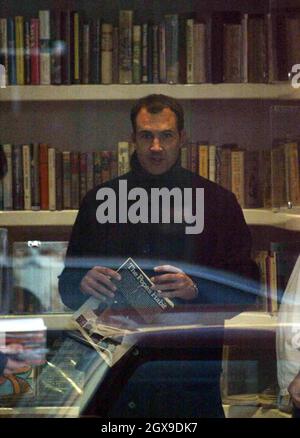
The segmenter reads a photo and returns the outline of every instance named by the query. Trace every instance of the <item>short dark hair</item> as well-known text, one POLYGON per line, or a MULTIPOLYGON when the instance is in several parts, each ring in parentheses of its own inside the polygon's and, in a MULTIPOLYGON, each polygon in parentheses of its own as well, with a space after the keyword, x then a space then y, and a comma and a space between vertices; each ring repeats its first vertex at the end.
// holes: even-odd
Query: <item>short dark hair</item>
POLYGON ((177 122, 177 128, 180 133, 184 128, 184 112, 182 107, 180 103, 175 99, 169 96, 161 94, 152 94, 142 98, 138 100, 132 108, 130 117, 134 134, 136 131, 136 118, 140 110, 144 108, 150 113, 155 114, 160 113, 163 109, 168 108, 175 113, 177 122))

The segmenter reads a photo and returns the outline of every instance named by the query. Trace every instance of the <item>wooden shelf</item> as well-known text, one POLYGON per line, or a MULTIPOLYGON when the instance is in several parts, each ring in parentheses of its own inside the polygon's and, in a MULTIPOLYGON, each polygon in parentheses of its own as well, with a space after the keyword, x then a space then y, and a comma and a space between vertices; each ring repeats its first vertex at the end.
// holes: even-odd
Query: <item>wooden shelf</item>
POLYGON ((85 101, 102 100, 134 100, 152 93, 160 93, 167 94, 179 99, 257 99, 296 100, 300 98, 300 89, 293 88, 289 82, 282 82, 271 84, 192 84, 188 85, 152 84, 131 84, 127 85, 123 84, 103 85, 68 85, 8 86, 5 88, 0 88, 0 101, 72 101, 81 100, 85 101))
MULTIPOLYGON (((77 214, 77 210, 63 210, 61 211, 0 211, 0 226, 4 227, 9 226, 73 226, 77 214)), ((293 231, 300 231, 300 210, 296 208, 293 212, 283 209, 279 211, 276 211, 264 209, 244 209, 244 215, 248 225, 258 225, 271 226, 293 231)))

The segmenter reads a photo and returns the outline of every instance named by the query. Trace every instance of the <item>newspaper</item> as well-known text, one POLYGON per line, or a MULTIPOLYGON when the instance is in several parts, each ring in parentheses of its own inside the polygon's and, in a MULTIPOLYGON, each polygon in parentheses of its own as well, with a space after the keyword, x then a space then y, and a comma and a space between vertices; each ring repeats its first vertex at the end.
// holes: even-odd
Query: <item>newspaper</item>
POLYGON ((109 307, 103 309, 103 302, 93 297, 91 297, 76 311, 72 317, 82 334, 99 353, 108 364, 112 366, 125 354, 132 348, 136 341, 135 334, 139 333, 141 329, 141 322, 134 316, 140 316, 143 324, 148 324, 154 321, 155 316, 167 311, 173 307, 172 301, 159 296, 158 292, 150 288, 153 283, 135 262, 133 259, 129 258, 117 269, 123 279, 115 283, 117 289, 115 294, 115 298, 109 307))

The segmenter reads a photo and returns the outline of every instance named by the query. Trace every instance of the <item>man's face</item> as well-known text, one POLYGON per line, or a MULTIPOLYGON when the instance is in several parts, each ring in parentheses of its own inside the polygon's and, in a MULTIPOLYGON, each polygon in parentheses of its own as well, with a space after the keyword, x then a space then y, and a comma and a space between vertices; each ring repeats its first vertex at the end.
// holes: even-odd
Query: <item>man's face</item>
POLYGON ((164 108, 161 112, 154 114, 150 113, 143 107, 136 116, 136 132, 133 136, 136 146, 136 151, 138 159, 142 167, 149 173, 155 175, 159 175, 164 173, 170 169, 175 163, 178 157, 182 141, 182 133, 178 132, 176 117, 175 113, 168 108, 164 108))

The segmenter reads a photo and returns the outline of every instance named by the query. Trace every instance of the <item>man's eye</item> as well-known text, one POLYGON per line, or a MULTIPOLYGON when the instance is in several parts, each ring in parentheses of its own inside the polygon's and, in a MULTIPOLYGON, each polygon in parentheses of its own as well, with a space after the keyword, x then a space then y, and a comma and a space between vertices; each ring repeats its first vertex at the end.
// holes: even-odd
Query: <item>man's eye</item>
POLYGON ((173 133, 171 132, 166 132, 162 134, 163 138, 168 139, 170 139, 174 137, 173 133))
POLYGON ((150 139, 152 138, 152 134, 148 132, 144 132, 140 133, 140 138, 145 139, 150 139))

